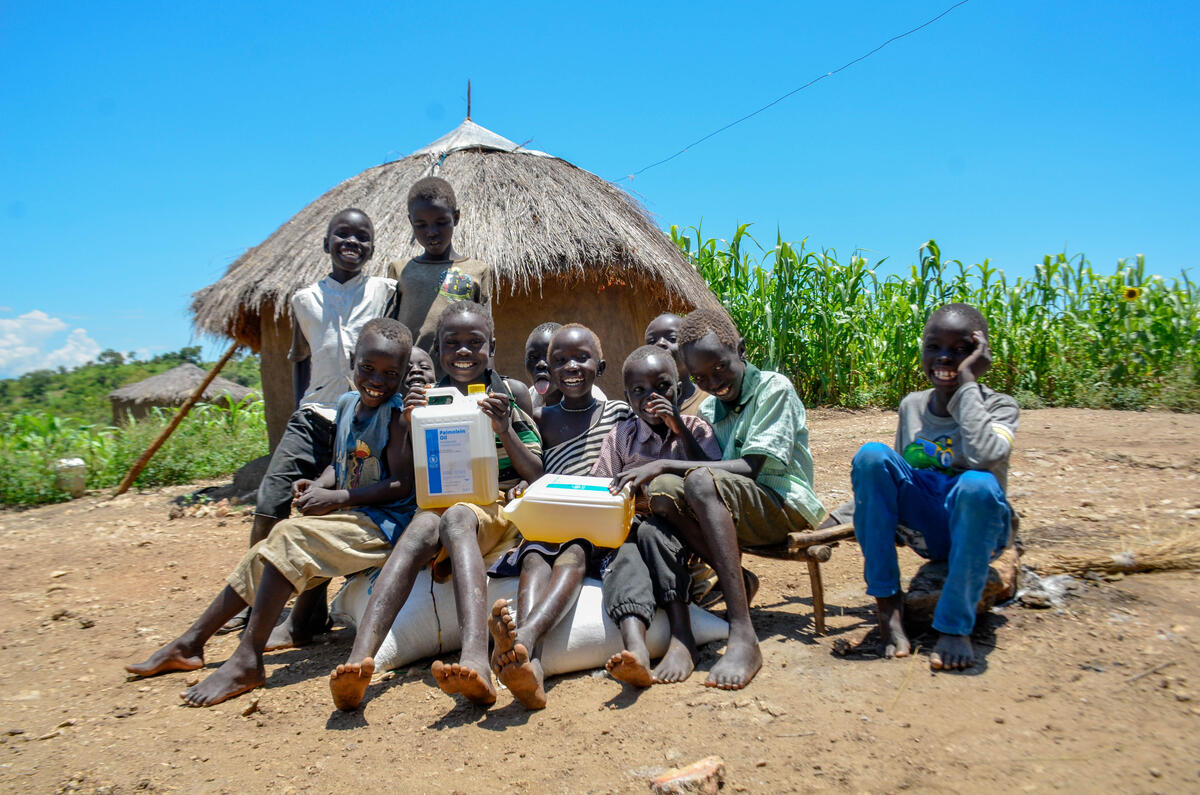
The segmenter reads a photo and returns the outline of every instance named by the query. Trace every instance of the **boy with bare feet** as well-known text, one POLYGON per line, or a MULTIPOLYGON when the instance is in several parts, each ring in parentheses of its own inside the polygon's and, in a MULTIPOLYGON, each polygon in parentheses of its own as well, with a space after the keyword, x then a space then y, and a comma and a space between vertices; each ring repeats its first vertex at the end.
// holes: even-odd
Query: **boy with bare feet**
POLYGON ((339 398, 334 437, 334 461, 316 481, 301 479, 295 484, 296 505, 304 516, 282 521, 245 555, 218 596, 186 632, 141 663, 126 665, 126 671, 141 676, 203 668, 205 643, 227 619, 252 603, 250 620, 233 655, 213 674, 181 695, 189 706, 212 706, 265 683, 263 656, 268 636, 288 599, 336 576, 344 576, 382 564, 415 512, 411 442, 402 403, 396 393, 405 377, 412 336, 402 324, 384 317, 366 323, 359 336, 354 355, 354 391, 339 398))
POLYGON ((694 462, 664 460, 648 463, 631 473, 634 487, 648 485, 652 511, 676 530, 686 544, 716 571, 725 599, 730 630, 726 652, 709 673, 704 685, 735 690, 746 686, 761 667, 762 658, 749 612, 749 601, 741 562, 741 546, 774 546, 785 541, 789 532, 815 528, 826 514, 813 489, 813 471, 803 405, 790 381, 781 374, 761 370, 746 362, 744 342, 729 317, 720 310, 699 309, 686 316, 677 333, 682 356, 696 384, 712 395, 700 407, 700 416, 711 424, 722 447, 722 460, 698 465, 694 462))
MULTIPOLYGON (((465 394, 471 384, 485 384, 488 396, 479 406, 491 420, 497 447, 500 492, 495 502, 485 505, 460 503, 445 509, 423 510, 415 516, 377 578, 359 626, 348 661, 330 674, 330 687, 335 706, 345 711, 359 708, 375 668, 374 656, 407 598, 420 569, 432 562, 434 579, 445 580, 451 573, 462 637, 459 663, 434 662, 431 670, 440 689, 449 694, 459 693, 476 704, 491 705, 496 701, 496 688, 491 678, 488 651, 486 566, 515 544, 518 532, 501 512, 505 493, 521 480, 534 480, 542 474, 541 441, 527 408, 520 405, 517 398, 527 401, 527 386, 497 374, 488 366, 496 344, 490 311, 473 301, 460 301, 446 307, 435 326, 437 355, 446 374, 438 386, 455 386, 465 394)), ((416 383, 405 397, 405 410, 428 405, 424 387, 416 383)))
MULTIPOLYGON (((695 646, 687 604, 692 578, 685 560, 686 554, 680 539, 650 513, 647 498, 640 492, 636 498, 637 513, 627 541, 619 548, 603 571, 603 594, 606 613, 620 629, 624 648, 607 662, 606 668, 615 679, 638 687, 684 681, 694 669, 695 646), (664 607, 670 626, 670 643, 660 663, 652 671, 645 635, 658 606, 664 607)), ((682 414, 679 404, 680 381, 672 355, 657 345, 645 345, 633 351, 622 366, 626 398, 635 414, 612 430, 605 439, 591 476, 614 478, 609 490, 618 494, 639 466, 664 458, 695 461, 719 460, 722 452, 710 425, 699 417, 682 414)))
MULTIPOLYGON (((491 663, 499 679, 525 707, 535 710, 546 707, 541 651, 543 639, 577 600, 585 574, 590 570, 598 573, 599 562, 613 551, 596 549, 586 538, 559 544, 525 540, 494 566, 490 573, 494 576, 519 576, 518 615, 513 618, 507 601, 499 600, 493 605, 489 626, 495 643, 491 663)), ((543 408, 539 422, 545 447, 544 470, 549 473, 568 475, 588 475, 610 430, 629 416, 631 408, 623 402, 596 399, 593 391, 594 381, 606 367, 599 339, 588 327, 570 323, 555 331, 548 345, 550 376, 562 400, 543 408)))
MULTIPOLYGON (((266 538, 273 527, 291 513, 294 483, 302 479, 316 479, 332 461, 334 426, 338 398, 346 391, 351 374, 354 345, 364 324, 375 317, 395 316, 395 280, 366 275, 363 270, 374 254, 375 232, 370 218, 362 211, 351 207, 336 214, 330 221, 323 245, 331 260, 331 272, 317 282, 297 291, 289 301, 293 320, 292 343, 288 356, 292 363, 296 409, 272 455, 258 491, 250 540, 251 547, 266 538)), ((329 625, 325 584, 300 596, 288 620, 275 629, 268 644, 269 649, 303 645, 329 625)), ((248 618, 248 608, 235 616, 220 629, 221 633, 243 629, 248 618)))
POLYGON ((933 626, 941 635, 929 660, 933 669, 962 669, 975 664, 970 638, 990 562, 1011 540, 1011 511, 1005 496, 1006 474, 1019 414, 1016 401, 977 382, 991 364, 986 320, 978 310, 966 304, 948 304, 933 312, 925 326, 922 343, 922 367, 933 388, 909 394, 901 401, 894 449, 879 443, 868 443, 856 454, 852 466, 855 534, 862 549, 867 593, 876 597, 883 657, 903 657, 911 654, 911 644, 903 628, 903 602, 896 548, 898 538, 924 558, 949 561, 949 572, 935 610, 933 626))

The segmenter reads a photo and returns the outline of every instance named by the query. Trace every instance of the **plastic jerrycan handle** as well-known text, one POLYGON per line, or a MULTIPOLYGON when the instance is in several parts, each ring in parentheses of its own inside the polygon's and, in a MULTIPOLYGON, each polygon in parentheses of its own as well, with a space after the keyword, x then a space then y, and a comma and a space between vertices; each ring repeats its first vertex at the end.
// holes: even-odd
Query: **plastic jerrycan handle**
POLYGON ((448 387, 436 387, 427 389, 425 395, 431 406, 433 402, 433 398, 447 397, 451 398, 451 403, 461 403, 466 401, 456 387, 450 386, 448 387))

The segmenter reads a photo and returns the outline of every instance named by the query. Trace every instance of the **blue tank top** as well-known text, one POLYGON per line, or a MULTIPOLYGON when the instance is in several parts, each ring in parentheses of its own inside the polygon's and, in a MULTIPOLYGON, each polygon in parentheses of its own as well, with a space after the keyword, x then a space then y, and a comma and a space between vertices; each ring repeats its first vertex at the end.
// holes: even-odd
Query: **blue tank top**
MULTIPOLYGON (((340 489, 353 489, 373 485, 390 477, 387 467, 386 448, 388 443, 390 423, 394 411, 403 411, 403 398, 397 394, 362 420, 355 416, 360 397, 356 391, 343 394, 338 400, 335 436, 334 463, 336 487, 340 489)), ((377 524, 393 545, 416 512, 415 494, 411 494, 393 503, 359 506, 353 509, 364 514, 377 524)))

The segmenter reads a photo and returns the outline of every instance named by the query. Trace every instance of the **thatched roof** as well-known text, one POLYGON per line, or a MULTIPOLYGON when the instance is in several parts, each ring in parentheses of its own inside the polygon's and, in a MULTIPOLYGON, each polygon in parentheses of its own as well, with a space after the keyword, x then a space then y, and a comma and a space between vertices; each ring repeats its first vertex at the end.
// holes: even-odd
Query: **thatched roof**
POLYGON ((191 307, 198 331, 234 338, 256 349, 260 346, 259 314, 269 308, 281 316, 292 293, 328 273, 329 261, 321 246, 329 219, 339 210, 355 205, 369 213, 377 229, 376 252, 366 271, 373 275, 383 275, 389 262, 419 255, 407 217, 406 198, 410 185, 423 176, 439 174, 454 186, 463 219, 456 233, 455 248, 493 265, 500 285, 499 300, 507 293, 538 291, 548 278, 561 287, 600 270, 682 308, 715 301, 703 281, 632 197, 616 186, 561 159, 524 148, 467 120, 444 137, 404 158, 369 169, 337 185, 295 215, 262 243, 239 256, 221 280, 195 293, 191 307))
MULTIPOLYGON (((195 390, 207 375, 205 370, 191 363, 186 362, 169 370, 115 390, 107 395, 110 400, 128 403, 151 403, 159 405, 181 405, 195 390)), ((256 392, 236 383, 218 376, 209 385, 200 399, 205 402, 213 402, 222 397, 228 397, 235 403, 256 392)))

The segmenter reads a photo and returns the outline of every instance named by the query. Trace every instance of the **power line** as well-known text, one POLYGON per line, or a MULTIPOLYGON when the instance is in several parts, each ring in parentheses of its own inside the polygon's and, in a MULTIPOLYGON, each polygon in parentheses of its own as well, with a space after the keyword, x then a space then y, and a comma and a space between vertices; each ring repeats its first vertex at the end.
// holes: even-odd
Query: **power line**
POLYGON ((670 161, 685 153, 691 148, 765 111, 793 95, 866 59, 892 43, 915 33, 941 19, 957 8, 965 4, 971 0, 961 0, 937 15, 910 30, 892 37, 868 52, 780 96, 774 100, 752 112, 713 131, 666 157, 614 181, 632 180, 637 176, 647 171, 670 161))

